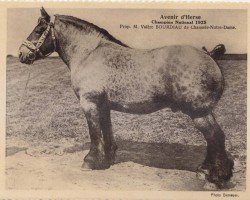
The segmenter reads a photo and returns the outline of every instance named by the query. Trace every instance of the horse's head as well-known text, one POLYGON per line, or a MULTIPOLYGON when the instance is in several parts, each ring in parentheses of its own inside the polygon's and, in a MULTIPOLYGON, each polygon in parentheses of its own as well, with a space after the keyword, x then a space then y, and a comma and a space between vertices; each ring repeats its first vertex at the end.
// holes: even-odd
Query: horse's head
POLYGON ((41 16, 38 20, 38 23, 26 40, 23 42, 19 49, 19 58, 20 62, 27 64, 31 64, 36 60, 43 58, 49 55, 55 51, 56 49, 56 44, 53 25, 50 21, 50 17, 43 7, 42 9, 41 7, 41 16))

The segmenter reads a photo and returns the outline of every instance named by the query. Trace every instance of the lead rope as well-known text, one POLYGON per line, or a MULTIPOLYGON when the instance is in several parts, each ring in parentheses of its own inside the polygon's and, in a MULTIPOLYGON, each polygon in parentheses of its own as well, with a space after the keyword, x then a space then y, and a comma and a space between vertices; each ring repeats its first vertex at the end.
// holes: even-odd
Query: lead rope
MULTIPOLYGON (((30 41, 27 40, 23 42, 24 45, 29 48, 33 50, 37 50, 36 49, 40 52, 37 53, 42 53, 39 50, 39 49, 45 40, 49 32, 49 30, 51 30, 51 34, 53 42, 54 48, 54 52, 56 49, 56 41, 54 29, 54 25, 51 21, 51 23, 49 23, 47 28, 40 38, 39 39, 36 45, 35 45, 30 41)), ((27 90, 28 84, 30 80, 31 70, 29 66, 24 65, 28 70, 28 76, 25 85, 24 91, 21 97, 20 104, 22 104, 25 96, 26 96, 27 92, 27 90)), ((46 57, 53 53, 53 52, 50 53, 46 55, 43 55, 43 57, 46 57)), ((21 112, 24 105, 19 108, 20 112, 21 112)))
POLYGON ((31 71, 30 67, 23 65, 27 68, 25 69, 28 69, 28 76, 25 83, 25 87, 20 100, 20 104, 21 106, 19 108, 19 114, 20 116, 23 110, 24 105, 25 101, 24 103, 24 98, 27 94, 27 90, 28 84, 30 80, 31 71))
POLYGON ((29 72, 27 80, 25 86, 24 92, 26 93, 27 87, 30 80, 30 76, 31 72, 30 67, 27 67, 29 72))

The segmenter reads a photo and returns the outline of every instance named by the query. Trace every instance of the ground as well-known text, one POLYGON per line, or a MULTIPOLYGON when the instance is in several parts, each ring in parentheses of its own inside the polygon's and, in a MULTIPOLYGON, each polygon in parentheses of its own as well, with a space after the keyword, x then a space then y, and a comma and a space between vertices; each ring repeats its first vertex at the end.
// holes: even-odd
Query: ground
MULTIPOLYGON (((112 121, 115 137, 118 142, 118 149, 116 163, 108 170, 86 171, 81 170, 81 165, 89 147, 89 138, 86 121, 79 103, 71 88, 70 73, 66 66, 61 60, 54 58, 38 61, 30 66, 19 63, 18 58, 7 58, 7 90, 6 139, 6 188, 11 189, 105 189, 130 190, 204 190, 204 180, 197 179, 195 171, 204 158, 205 150, 205 141, 201 133, 196 130, 193 126, 192 120, 181 112, 173 113, 168 108, 148 115, 133 115, 116 112, 112 112, 112 121)), ((247 64, 246 60, 236 61, 218 61, 225 76, 226 86, 222 97, 215 110, 216 117, 226 135, 226 146, 236 163, 233 177, 225 190, 245 190, 246 148, 246 104, 247 98, 246 81, 247 64)))

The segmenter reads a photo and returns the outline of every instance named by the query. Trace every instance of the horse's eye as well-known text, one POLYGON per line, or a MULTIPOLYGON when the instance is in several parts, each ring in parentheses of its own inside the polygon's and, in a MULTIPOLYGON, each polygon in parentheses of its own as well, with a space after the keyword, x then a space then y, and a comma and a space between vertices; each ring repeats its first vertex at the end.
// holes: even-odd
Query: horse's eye
POLYGON ((39 18, 38 21, 37 25, 38 24, 39 25, 47 25, 48 24, 46 20, 43 18, 39 18))
POLYGON ((42 32, 39 30, 35 30, 36 35, 37 34, 40 34, 42 32))
POLYGON ((45 29, 42 27, 35 29, 35 33, 37 34, 41 34, 45 29))

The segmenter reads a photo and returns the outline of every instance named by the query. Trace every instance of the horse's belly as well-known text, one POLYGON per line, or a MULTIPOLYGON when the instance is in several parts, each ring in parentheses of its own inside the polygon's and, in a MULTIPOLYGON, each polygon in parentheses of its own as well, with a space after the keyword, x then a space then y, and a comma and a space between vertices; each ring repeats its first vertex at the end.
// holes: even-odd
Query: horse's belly
POLYGON ((149 102, 131 103, 123 103, 123 104, 115 102, 110 102, 110 104, 111 110, 115 110, 116 111, 128 113, 135 114, 146 114, 154 112, 159 110, 167 106, 165 102, 153 102, 147 101, 149 102))
MULTIPOLYGON (((154 112, 160 109, 165 106, 167 102, 165 98, 158 98, 161 96, 165 96, 166 91, 163 84, 157 84, 145 81, 142 77, 139 82, 137 77, 137 81, 132 79, 126 83, 124 81, 119 88, 117 84, 114 90, 110 88, 106 91, 112 109, 117 111, 137 114, 150 113, 154 112)), ((111 84, 108 86, 111 87, 111 84)))

